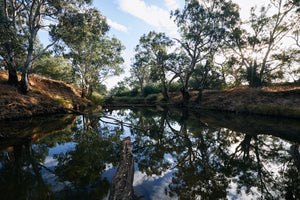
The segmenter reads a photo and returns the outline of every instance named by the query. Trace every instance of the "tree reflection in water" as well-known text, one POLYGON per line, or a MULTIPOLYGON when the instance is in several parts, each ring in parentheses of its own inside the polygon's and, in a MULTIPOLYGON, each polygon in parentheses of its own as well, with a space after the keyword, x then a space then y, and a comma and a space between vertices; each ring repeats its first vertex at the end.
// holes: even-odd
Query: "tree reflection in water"
POLYGON ((117 127, 113 127, 102 126, 97 117, 91 117, 84 116, 73 129, 73 140, 76 144, 75 149, 65 153, 58 154, 53 157, 59 161, 55 169, 55 174, 59 177, 59 181, 72 183, 68 186, 66 186, 60 195, 68 199, 101 199, 107 195, 109 190, 109 181, 106 179, 102 179, 102 173, 105 171, 108 164, 112 164, 115 166, 118 164, 120 135, 124 132, 117 127))
MULTIPOLYGON (((290 145, 300 141, 299 130, 299 124, 293 120, 275 119, 270 119, 237 115, 205 113, 195 113, 185 110, 155 108, 151 109, 129 109, 117 110, 100 114, 88 115, 78 118, 73 125, 52 134, 42 133, 48 135, 39 141, 30 136, 17 140, 0 140, 0 149, 12 149, 4 151, 0 154, 0 185, 1 199, 104 199, 108 196, 111 178, 105 178, 104 174, 113 166, 117 166, 119 157, 119 148, 122 138, 130 135, 136 142, 133 149, 137 169, 146 176, 166 179, 166 174, 172 175, 166 186, 156 185, 164 187, 164 198, 183 199, 239 199, 243 198, 264 199, 300 199, 300 176, 290 154, 290 145), (47 162, 51 159, 56 161, 51 165, 47 162), (63 150, 53 150, 59 147, 63 150), (50 175, 55 178, 48 179, 50 175)), ((139 195, 146 195, 144 199, 151 199, 156 191, 153 186, 151 194, 145 194, 151 190, 141 190, 139 195)), ((46 130, 41 127, 37 130, 46 130)))
MULTIPOLYGON (((145 172, 148 176, 155 175, 160 175, 168 170, 173 169, 173 174, 172 181, 166 189, 166 193, 170 196, 176 196, 180 199, 210 199, 237 198, 249 195, 254 198, 261 199, 296 199, 300 198, 300 178, 289 153, 289 143, 279 138, 261 133, 252 132, 248 130, 248 134, 216 126, 209 126, 204 122, 206 117, 200 116, 196 116, 185 111, 177 112, 168 110, 162 111, 160 113, 142 110, 137 110, 126 114, 127 118, 131 123, 147 127, 153 127, 148 131, 131 130, 131 134, 135 136, 138 143, 137 148, 135 148, 136 161, 140 171, 145 172), (167 155, 171 155, 174 161, 167 160, 167 155)), ((286 130, 286 133, 280 133, 283 139, 287 138, 289 139, 293 138, 288 132, 299 132, 299 125, 296 129, 286 130)), ((299 138, 297 136, 293 139, 297 142, 299 138)), ((253 131, 260 128, 252 127, 253 131)))
POLYGON ((32 137, 27 137, 12 147, 13 151, 2 152, 1 156, 0 175, 0 188, 1 194, 0 199, 101 199, 108 195, 110 182, 101 176, 109 164, 116 166, 118 162, 118 154, 120 135, 124 132, 117 127, 105 126, 98 121, 96 117, 87 116, 77 119, 74 125, 60 132, 44 138, 37 144, 32 144, 32 137), (54 159, 56 163, 54 167, 49 168, 46 166, 50 148, 71 143, 74 148, 65 147, 63 152, 55 154, 50 159, 54 159), (46 171, 55 176, 55 182, 49 182, 46 171), (63 185, 60 187, 56 186, 63 185))

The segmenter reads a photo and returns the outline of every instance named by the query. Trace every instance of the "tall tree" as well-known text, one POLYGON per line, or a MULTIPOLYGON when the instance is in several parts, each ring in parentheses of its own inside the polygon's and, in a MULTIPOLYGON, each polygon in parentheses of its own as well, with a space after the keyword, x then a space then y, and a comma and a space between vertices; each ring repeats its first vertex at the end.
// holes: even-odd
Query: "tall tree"
POLYGON ((259 86, 272 81, 272 79, 282 76, 282 65, 276 60, 274 56, 278 51, 282 45, 282 41, 293 28, 294 24, 293 20, 290 18, 293 14, 296 8, 289 0, 270 0, 270 4, 269 7, 261 7, 257 13, 256 8, 251 8, 250 20, 245 23, 240 23, 238 27, 233 30, 231 35, 230 46, 233 50, 233 52, 236 56, 236 59, 240 61, 246 74, 246 79, 251 87, 259 86), (248 27, 248 31, 244 28, 241 27, 246 25, 248 27), (270 8, 274 10, 274 14, 271 14, 270 8))
POLYGON ((191 76, 194 72, 196 65, 206 60, 207 55, 214 55, 219 48, 221 43, 225 37, 227 29, 235 24, 239 16, 236 3, 234 5, 231 1, 215 0, 206 0, 200 2, 196 0, 186 0, 186 4, 182 11, 177 10, 171 14, 173 16, 181 34, 181 38, 175 40, 179 43, 186 53, 189 59, 189 63, 185 65, 183 70, 180 71, 172 70, 178 74, 182 83, 182 92, 184 104, 187 104, 190 97, 189 94, 189 83, 191 76))
POLYGON ((133 63, 132 63, 130 71, 131 73, 131 75, 135 81, 137 81, 140 88, 141 94, 143 94, 143 90, 145 83, 147 86, 150 82, 150 67, 149 62, 150 57, 146 51, 141 51, 139 50, 139 46, 137 46, 135 50, 136 52, 133 63))
POLYGON ((34 44, 37 39, 37 34, 39 31, 48 27, 52 31, 56 30, 56 25, 52 24, 46 25, 48 20, 52 20, 57 22, 60 20, 67 10, 74 11, 74 7, 77 6, 77 7, 82 6, 86 3, 90 3, 90 1, 81 0, 63 1, 41 0, 35 0, 33 1, 29 0, 27 1, 23 1, 23 6, 26 11, 25 13, 26 25, 23 29, 24 33, 25 33, 27 54, 25 63, 22 72, 21 87, 21 91, 26 94, 29 90, 28 83, 28 71, 32 66, 33 62, 39 58, 43 53, 57 42, 60 38, 56 37, 52 37, 52 42, 39 52, 35 52, 34 44))
POLYGON ((93 89, 93 85, 103 82, 107 78, 112 75, 119 74, 122 70, 120 66, 123 62, 123 58, 121 56, 121 52, 124 48, 118 39, 109 37, 105 35, 108 31, 109 27, 104 16, 95 8, 86 8, 74 14, 73 12, 65 14, 58 26, 58 30, 55 32, 56 36, 61 38, 65 45, 70 49, 65 55, 72 60, 72 64, 79 78, 82 91, 82 97, 92 93, 93 89))
POLYGON ((92 95, 93 89, 95 87, 97 87, 97 85, 100 85, 111 76, 120 75, 123 71, 122 65, 124 61, 123 57, 121 55, 123 49, 124 51, 124 47, 118 39, 114 37, 112 38, 111 38, 107 36, 106 37, 100 38, 100 42, 95 44, 96 45, 95 54, 94 58, 92 58, 92 64, 90 65, 90 69, 91 69, 89 73, 91 74, 90 79, 88 86, 88 96, 92 95))
MULTIPOLYGON (((38 39, 37 33, 41 30, 48 30, 52 33, 56 28, 57 24, 67 11, 70 12, 77 10, 81 7, 92 2, 89 0, 66 0, 62 1, 50 0, 21 0, 23 1, 16 0, 8 1, 5 0, 1 1, 1 16, 1 33, 9 36, 5 36, 4 40, 4 44, 1 48, 1 53, 4 48, 5 53, 2 57, 6 59, 12 82, 16 82, 17 78, 15 71, 16 70, 14 58, 19 58, 20 51, 25 53, 24 63, 22 67, 21 91, 26 94, 29 90, 28 83, 28 72, 32 66, 33 63, 46 51, 57 42, 60 38, 56 37, 52 37, 52 42, 43 49, 36 49, 35 44, 38 39), (6 43, 6 39, 8 39, 6 43)), ((3 42, 1 37, 1 39, 1 45, 3 42)))
POLYGON ((8 82, 14 85, 18 85, 17 69, 19 65, 20 65, 24 58, 23 58, 25 51, 23 47, 24 39, 24 34, 21 27, 24 22, 22 15, 24 11, 23 6, 24 1, 16 0, 6 1, 8 0, 1 0, 0 5, 0 33, 1 37, 0 38, 0 57, 2 57, 5 66, 9 73, 9 78, 8 82))
MULTIPOLYGON (((151 66, 151 71, 157 76, 161 83, 162 89, 162 93, 164 97, 165 101, 169 99, 168 93, 170 82, 167 80, 166 69, 170 59, 172 58, 168 52, 169 48, 173 46, 173 44, 172 40, 167 37, 164 33, 157 33, 153 31, 152 31, 147 34, 148 35, 145 34, 140 38, 139 43, 136 47, 135 51, 137 52, 136 58, 140 58, 137 62, 142 62, 142 64, 151 66)), ((174 78, 174 76, 171 80, 171 82, 174 78)))

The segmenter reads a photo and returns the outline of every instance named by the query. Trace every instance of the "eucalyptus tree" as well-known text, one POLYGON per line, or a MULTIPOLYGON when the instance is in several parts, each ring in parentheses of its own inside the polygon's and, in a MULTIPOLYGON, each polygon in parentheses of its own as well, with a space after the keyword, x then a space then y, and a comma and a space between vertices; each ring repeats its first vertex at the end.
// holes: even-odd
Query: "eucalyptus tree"
POLYGON ((46 51, 57 42, 61 38, 55 37, 51 37, 51 43, 44 48, 39 50, 34 47, 38 39, 38 31, 45 30, 51 32, 55 31, 57 24, 66 12, 73 12, 80 9, 78 7, 84 7, 92 2, 89 0, 73 0, 69 1, 37 0, 14 0, 10 1, 4 0, 1 3, 1 35, 5 36, 1 38, 1 56, 5 59, 10 75, 10 82, 16 83, 17 79, 16 72, 16 61, 14 60, 24 55, 24 62, 21 69, 22 73, 22 77, 20 86, 23 93, 27 93, 29 91, 28 82, 28 72, 31 68, 33 63, 46 51))
POLYGON ((186 53, 189 60, 188 65, 182 66, 180 72, 176 69, 170 69, 177 73, 182 83, 182 93, 185 105, 190 98, 189 93, 189 83, 191 76, 194 72, 196 65, 210 59, 206 58, 216 54, 221 45, 229 27, 234 26, 238 19, 239 18, 238 7, 230 1, 218 0, 206 0, 200 2, 196 0, 187 0, 185 5, 182 11, 178 10, 171 13, 175 19, 181 35, 181 39, 175 39, 186 53))
POLYGON ((111 38, 107 36, 105 37, 101 37, 99 42, 95 43, 96 46, 94 51, 95 51, 91 58, 91 63, 89 66, 88 73, 89 75, 87 80, 88 96, 92 95, 93 90, 97 85, 101 85, 107 79, 112 76, 118 75, 123 72, 122 63, 123 65, 124 60, 121 54, 124 47, 116 37, 111 38))
POLYGON ((0 5, 0 36, 1 34, 0 41, 0 57, 2 57, 5 66, 9 73, 9 78, 8 82, 15 85, 18 85, 17 69, 23 60, 24 52, 25 54, 25 49, 22 45, 25 39, 22 30, 22 25, 25 19, 22 16, 24 11, 23 4, 24 1, 18 0, 13 0, 9 1, 5 0, 1 0, 0 5))
POLYGON ((135 48, 136 54, 136 64, 140 65, 141 63, 145 67, 150 66, 151 68, 152 75, 156 76, 160 80, 162 87, 162 93, 165 100, 169 99, 168 93, 170 82, 174 80, 174 76, 169 82, 167 79, 167 67, 169 60, 173 58, 168 51, 174 44, 172 40, 163 33, 157 33, 151 30, 147 35, 145 34, 140 38, 139 43, 135 48))
POLYGON ((69 84, 74 83, 73 70, 72 66, 71 65, 67 59, 60 55, 54 55, 56 56, 51 55, 51 52, 48 52, 44 54, 34 63, 31 71, 40 75, 41 75, 57 80, 63 81, 69 84))
POLYGON ((135 47, 135 51, 138 52, 135 54, 133 62, 130 69, 131 75, 133 79, 133 80, 130 81, 137 81, 140 88, 141 94, 143 94, 143 89, 145 84, 148 85, 149 85, 150 81, 150 67, 149 62, 150 59, 149 52, 141 51, 139 51, 138 45, 136 49, 135 47))
POLYGON ((268 7, 261 7, 259 11, 257 12, 256 8, 251 8, 249 21, 245 23, 240 23, 238 27, 234 28, 231 35, 229 45, 232 48, 236 58, 242 65, 244 69, 246 79, 251 87, 260 86, 273 80, 271 79, 281 78, 283 73, 282 65, 276 59, 275 55, 283 45, 282 40, 290 33, 294 26, 294 21, 292 19, 297 7, 288 0, 270 0, 270 3, 268 7), (249 29, 242 28, 246 26, 249 29))
POLYGON ((65 14, 62 18, 57 30, 54 34, 58 37, 62 38, 63 43, 68 47, 68 51, 64 54, 71 59, 73 67, 79 79, 82 90, 82 97, 86 96, 88 92, 92 93, 92 88, 95 84, 103 82, 107 78, 112 75, 118 74, 123 71, 120 66, 123 62, 123 58, 121 56, 121 52, 124 48, 118 39, 114 38, 109 38, 106 34, 109 29, 106 19, 97 9, 89 7, 83 9, 75 14, 73 12, 65 14))
MULTIPOLYGON (((32 0, 23 1, 24 13, 24 17, 26 20, 23 27, 23 31, 25 35, 26 41, 25 43, 26 47, 26 60, 22 72, 21 86, 21 90, 25 93, 29 91, 28 82, 27 74, 28 76, 28 71, 31 67, 34 61, 38 59, 43 53, 57 42, 61 38, 57 37, 51 37, 52 42, 39 52, 35 52, 34 44, 37 39, 37 35, 40 30, 49 30, 52 34, 56 29, 58 24, 54 23, 51 23, 51 21, 58 22, 63 18, 66 13, 75 12, 80 10, 80 7, 84 7, 92 2, 89 0, 80 0, 62 1, 42 0, 38 0, 30 1, 32 0)), ((53 34, 50 36, 54 36, 53 34)))

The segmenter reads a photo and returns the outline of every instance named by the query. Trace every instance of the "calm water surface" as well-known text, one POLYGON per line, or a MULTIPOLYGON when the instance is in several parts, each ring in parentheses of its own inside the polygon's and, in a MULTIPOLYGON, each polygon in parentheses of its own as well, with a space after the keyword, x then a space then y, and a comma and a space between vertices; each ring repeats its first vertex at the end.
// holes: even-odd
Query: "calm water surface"
POLYGON ((135 165, 134 184, 133 182, 135 196, 145 196, 141 199, 163 200, 169 199, 300 199, 300 174, 295 165, 290 150, 291 144, 300 143, 300 125, 298 120, 271 118, 219 113, 197 112, 182 110, 159 108, 133 109, 110 110, 95 114, 76 117, 71 115, 57 116, 33 120, 6 122, 0 123, 0 199, 108 199, 110 184, 118 166, 120 143, 125 137, 130 136, 132 141, 137 141, 133 146, 135 165))

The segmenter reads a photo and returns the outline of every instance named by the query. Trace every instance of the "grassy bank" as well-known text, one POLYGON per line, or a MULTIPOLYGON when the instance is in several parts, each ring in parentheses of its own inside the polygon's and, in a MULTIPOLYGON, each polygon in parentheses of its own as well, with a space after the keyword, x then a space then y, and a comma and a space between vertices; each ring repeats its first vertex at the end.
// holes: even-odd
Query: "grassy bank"
POLYGON ((0 71, 0 120, 14 119, 21 118, 26 118, 36 116, 47 115, 57 113, 66 113, 68 109, 71 109, 79 111, 91 105, 91 103, 89 100, 81 98, 81 90, 77 88, 60 81, 51 80, 34 74, 29 75, 29 86, 30 90, 28 94, 24 95, 19 92, 17 87, 7 84, 8 77, 8 73, 5 71, 0 71))
POLYGON ((300 118, 300 87, 294 87, 282 87, 272 88, 268 87, 258 88, 240 87, 228 90, 220 91, 205 91, 203 94, 203 100, 201 104, 197 104, 195 101, 196 97, 195 93, 192 94, 192 98, 193 106, 199 107, 203 109, 219 110, 240 113, 259 114, 266 115, 287 117, 300 118))
MULTIPOLYGON (((260 114, 265 115, 300 118, 300 86, 265 87, 261 88, 251 88, 244 86, 226 90, 206 90, 203 92, 201 104, 196 101, 198 94, 197 90, 190 92, 191 97, 189 105, 192 109, 196 108, 203 109, 215 110, 239 113, 260 114)), ((145 97, 141 96, 131 97, 128 96, 107 98, 104 106, 118 107, 131 106, 145 106, 166 104, 161 94, 152 94, 145 97)), ((170 94, 170 99, 169 104, 178 105, 182 105, 182 97, 180 92, 174 92, 170 94)))
MULTIPOLYGON (((30 90, 27 95, 23 95, 19 92, 17 87, 7 84, 8 75, 6 71, 0 71, 0 120, 23 118, 60 113, 65 113, 70 109, 78 111, 82 110, 92 105, 101 105, 110 107, 152 106, 169 104, 180 105, 182 101, 180 92, 170 93, 170 102, 165 102, 161 93, 151 94, 147 96, 139 96, 105 97, 94 93, 90 98, 90 100, 81 98, 81 90, 66 83, 45 78, 32 74, 29 77, 29 84, 30 90)), ((300 118, 300 86, 265 87, 261 88, 251 88, 244 86, 226 90, 207 90, 203 92, 201 103, 196 102, 198 92, 194 91, 190 92, 191 97, 189 105, 192 109, 196 108, 203 109, 216 110, 240 113, 260 114, 267 115, 300 118)))

